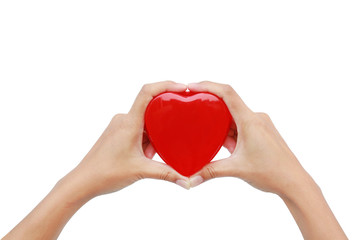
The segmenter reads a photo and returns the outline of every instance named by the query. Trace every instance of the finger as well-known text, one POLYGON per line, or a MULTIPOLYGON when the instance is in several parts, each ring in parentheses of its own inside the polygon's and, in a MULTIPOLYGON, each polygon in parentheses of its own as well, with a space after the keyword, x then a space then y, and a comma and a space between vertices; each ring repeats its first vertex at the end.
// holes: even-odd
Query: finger
POLYGON ((170 166, 163 163, 154 161, 149 159, 147 159, 147 164, 144 165, 144 177, 149 178, 158 179, 167 181, 172 182, 186 189, 190 189, 190 183, 188 178, 183 176, 177 172, 172 168, 170 166))
POLYGON ((154 156, 156 152, 152 144, 149 142, 147 146, 146 146, 144 150, 144 154, 147 158, 152 159, 154 156))
POLYGON ((138 120, 143 121, 146 108, 149 102, 157 95, 163 92, 169 91, 176 92, 182 92, 186 90, 187 86, 184 84, 176 83, 172 81, 163 81, 161 82, 153 83, 144 85, 138 94, 129 112, 130 114, 134 114, 138 120))
POLYGON ((228 136, 231 137, 236 137, 237 136, 237 132, 236 129, 230 128, 228 132, 228 136))
POLYGON ((237 126, 234 121, 233 118, 228 132, 228 136, 232 137, 236 140, 238 136, 238 133, 237 126))
POLYGON ((193 187, 197 186, 202 183, 208 180, 219 177, 232 176, 234 171, 234 168, 230 158, 226 158, 226 159, 219 160, 212 162, 211 162, 205 166, 198 172, 192 176, 190 178, 190 186, 193 187))
POLYGON ((236 139, 234 137, 228 136, 227 136, 224 142, 223 146, 232 154, 234 151, 236 147, 236 139))
POLYGON ((145 153, 145 150, 150 143, 150 141, 147 135, 146 131, 143 131, 142 144, 142 148, 145 153))
POLYGON ((144 129, 143 134, 142 143, 145 144, 145 143, 149 143, 149 139, 146 131, 144 129))
POLYGON ((210 92, 214 94, 223 99, 229 110, 234 119, 234 120, 238 121, 249 115, 252 111, 250 110, 231 86, 227 84, 223 84, 207 81, 196 83, 192 83, 188 84, 189 90, 195 92, 210 92))

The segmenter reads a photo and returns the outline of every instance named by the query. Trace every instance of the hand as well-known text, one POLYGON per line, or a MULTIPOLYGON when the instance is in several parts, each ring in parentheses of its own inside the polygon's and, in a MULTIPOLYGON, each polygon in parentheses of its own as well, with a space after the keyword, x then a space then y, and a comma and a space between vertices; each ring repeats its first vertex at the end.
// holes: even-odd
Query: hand
POLYGON ((254 113, 247 107, 237 93, 228 85, 214 83, 205 81, 205 82, 189 84, 188 87, 191 91, 198 92, 200 91, 211 92, 222 98, 228 107, 234 121, 226 139, 224 145, 232 154, 229 158, 212 162, 206 166, 199 172, 190 178, 192 187, 204 181, 217 177, 231 176, 241 178, 253 186, 261 190, 275 193, 280 195, 286 194, 298 183, 309 177, 276 129, 268 115, 264 113, 254 113))
POLYGON ((3 238, 4 240, 17 239, 56 239, 65 225, 77 210, 94 197, 119 190, 131 184, 140 179, 147 178, 161 179, 176 183, 185 188, 189 189, 189 179, 181 175, 167 165, 162 163, 151 160, 155 153, 154 149, 150 143, 144 130, 144 114, 148 104, 154 96, 166 91, 170 91, 181 92, 186 90, 186 85, 176 83, 169 81, 144 85, 137 97, 131 109, 128 114, 119 114, 115 115, 99 139, 77 167, 60 180, 46 197, 11 231, 3 238))
POLYGON ((189 177, 192 188, 207 180, 218 177, 231 176, 241 178, 256 188, 266 191, 278 194, 284 201, 298 225, 303 235, 304 239, 320 239, 333 240, 347 239, 346 235, 337 221, 320 190, 318 186, 308 173, 304 169, 289 148, 275 127, 268 115, 264 113, 254 113, 248 108, 234 90, 228 85, 219 84, 206 81, 199 83, 189 84, 188 89, 195 92, 200 91, 211 92, 222 98, 228 107, 234 121, 225 140, 224 145, 232 154, 226 159, 215 161, 210 163, 193 176, 189 177))
POLYGON ((181 186, 188 189, 190 185, 188 179, 178 173, 169 166, 165 164, 151 160, 155 153, 155 151, 144 131, 144 114, 147 106, 153 97, 165 91, 181 92, 186 90, 186 85, 172 82, 172 81, 158 82, 160 83, 147 84, 143 86, 128 114, 119 114, 115 115, 102 135, 82 161, 73 172, 82 176, 83 181, 87 181, 91 194, 98 195, 108 193, 119 190, 143 178, 152 178, 165 180, 176 183, 181 186))

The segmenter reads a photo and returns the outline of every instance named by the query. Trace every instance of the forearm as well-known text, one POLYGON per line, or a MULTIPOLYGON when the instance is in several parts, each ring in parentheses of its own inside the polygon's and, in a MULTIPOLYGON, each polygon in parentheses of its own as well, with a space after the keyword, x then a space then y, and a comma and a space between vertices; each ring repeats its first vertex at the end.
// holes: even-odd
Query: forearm
POLYGON ((313 179, 306 173, 305 173, 301 180, 299 178, 299 183, 284 195, 281 197, 289 209, 301 231, 304 239, 310 240, 314 239, 319 240, 323 239, 329 240, 334 239, 338 240, 347 239, 345 234, 328 205, 320 189, 313 179))
POLYGON ((2 240, 22 239, 26 239, 30 240, 35 239, 56 239, 65 225, 76 212, 82 206, 93 197, 88 191, 88 189, 81 180, 80 176, 74 171, 72 171, 58 182, 51 191, 38 205, 35 209, 31 212, 9 233, 2 240))

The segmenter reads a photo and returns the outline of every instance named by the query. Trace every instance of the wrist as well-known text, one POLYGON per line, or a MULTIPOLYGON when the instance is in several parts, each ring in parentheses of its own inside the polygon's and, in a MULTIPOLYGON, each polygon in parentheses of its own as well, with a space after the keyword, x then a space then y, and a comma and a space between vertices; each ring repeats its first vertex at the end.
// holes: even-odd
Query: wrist
POLYGON ((287 188, 282 192, 278 194, 283 201, 286 202, 290 202, 296 204, 300 201, 305 197, 307 197, 310 195, 322 195, 321 189, 320 188, 309 174, 304 170, 299 173, 300 174, 294 175, 294 176, 291 182, 292 183, 289 183, 287 188))
POLYGON ((95 192, 91 187, 91 185, 87 182, 87 178, 81 174, 81 172, 76 168, 70 172, 56 183, 54 190, 59 192, 63 196, 64 202, 67 207, 76 207, 74 208, 80 207, 93 198, 97 196, 95 192))
POLYGON ((307 172, 300 181, 296 181, 296 183, 291 190, 286 192, 286 194, 280 196, 293 216, 302 233, 304 239, 348 239, 336 219, 326 201, 319 186, 315 182, 307 172))

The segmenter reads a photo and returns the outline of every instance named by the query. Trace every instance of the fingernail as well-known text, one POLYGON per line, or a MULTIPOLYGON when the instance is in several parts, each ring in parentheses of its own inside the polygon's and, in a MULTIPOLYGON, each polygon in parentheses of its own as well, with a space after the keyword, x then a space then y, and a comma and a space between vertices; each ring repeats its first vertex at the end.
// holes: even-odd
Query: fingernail
POLYGON ((195 187, 202 183, 204 181, 202 177, 200 176, 193 176, 195 177, 191 177, 190 180, 190 185, 191 187, 195 187))
POLYGON ((180 179, 175 182, 175 183, 180 186, 188 190, 190 189, 190 185, 189 181, 185 181, 185 180, 180 179))

